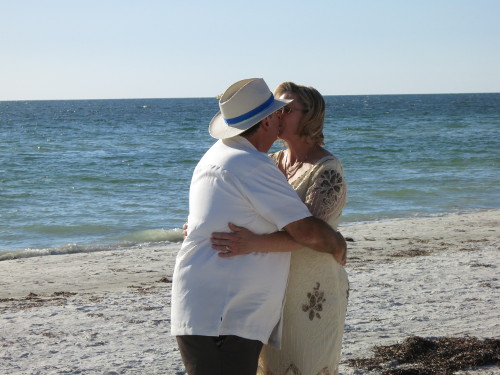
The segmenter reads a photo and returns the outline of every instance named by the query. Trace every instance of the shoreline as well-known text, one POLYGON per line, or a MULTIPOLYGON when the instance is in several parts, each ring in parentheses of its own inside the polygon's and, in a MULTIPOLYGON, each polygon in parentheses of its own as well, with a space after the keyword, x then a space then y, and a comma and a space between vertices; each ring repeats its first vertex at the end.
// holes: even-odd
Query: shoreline
MULTIPOLYGON (((184 373, 174 338, 170 336, 170 282, 179 243, 158 246, 140 246, 123 250, 112 250, 95 253, 82 253, 24 258, 0 262, 0 306, 2 326, 0 333, 0 374, 109 373, 137 373, 179 375, 184 373)), ((500 323, 496 310, 500 302, 498 291, 500 287, 500 210, 486 210, 481 212, 389 220, 340 226, 340 230, 348 240, 348 271, 351 289, 345 329, 341 368, 342 374, 362 374, 375 373, 352 368, 347 363, 347 359, 369 357, 373 346, 394 344, 414 335, 423 337, 466 336, 486 338, 500 337, 500 323)), ((490 374, 498 368, 478 370, 477 374, 490 374)))
MULTIPOLYGON (((98 253, 110 251, 118 251, 127 250, 145 247, 161 247, 165 245, 169 246, 182 243, 182 228, 172 228, 170 229, 147 229, 120 235, 125 239, 118 242, 105 242, 92 244, 74 243, 68 243, 52 247, 28 248, 6 249, 0 249, 0 262, 11 260, 43 256, 62 255, 85 253, 98 253), (140 237, 143 242, 133 241, 134 237, 140 237), (150 233, 151 238, 149 242, 146 233, 150 233), (162 240, 157 240, 160 235, 161 234, 162 240)), ((486 208, 474 209, 450 212, 430 213, 419 213, 411 216, 395 217, 385 217, 367 221, 345 222, 340 223, 339 228, 342 232, 348 227, 405 220, 420 219, 430 219, 455 215, 463 215, 494 211, 500 211, 500 209, 486 208)))

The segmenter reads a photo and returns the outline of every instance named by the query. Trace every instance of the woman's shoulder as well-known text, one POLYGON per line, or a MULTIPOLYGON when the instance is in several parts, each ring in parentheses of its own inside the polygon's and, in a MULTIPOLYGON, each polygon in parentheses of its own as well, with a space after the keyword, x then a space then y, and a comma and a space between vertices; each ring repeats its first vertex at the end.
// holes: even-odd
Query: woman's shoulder
POLYGON ((269 157, 277 164, 279 164, 280 160, 282 160, 284 154, 284 150, 279 150, 279 151, 269 154, 269 157))
POLYGON ((344 177, 344 171, 341 163, 339 159, 333 155, 328 155, 317 161, 314 165, 310 170, 310 181, 314 181, 315 184, 320 183, 325 179, 330 179, 334 177, 332 176, 337 176, 343 179, 344 177))
POLYGON ((325 153, 315 162, 315 166, 318 168, 323 169, 335 169, 339 171, 343 170, 342 164, 339 158, 338 158, 333 154, 326 150, 325 149, 325 153))

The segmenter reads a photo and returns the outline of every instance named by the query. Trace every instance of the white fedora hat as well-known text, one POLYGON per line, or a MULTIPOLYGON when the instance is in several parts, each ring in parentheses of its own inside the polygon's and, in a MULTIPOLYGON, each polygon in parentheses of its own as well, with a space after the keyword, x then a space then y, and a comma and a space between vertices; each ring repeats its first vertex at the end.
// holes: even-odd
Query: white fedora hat
POLYGON ((229 138, 238 135, 264 119, 293 100, 285 100, 275 99, 272 93, 265 82, 262 78, 252 78, 237 82, 229 87, 220 98, 219 103, 220 110, 212 119, 209 126, 209 132, 212 137, 219 139, 229 138))

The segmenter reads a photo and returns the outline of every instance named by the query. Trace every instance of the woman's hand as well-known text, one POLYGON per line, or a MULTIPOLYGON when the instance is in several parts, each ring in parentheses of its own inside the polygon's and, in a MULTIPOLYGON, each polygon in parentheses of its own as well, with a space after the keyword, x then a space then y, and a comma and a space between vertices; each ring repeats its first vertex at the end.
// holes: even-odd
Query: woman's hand
POLYGON ((246 254, 253 252, 257 252, 259 248, 258 244, 260 236, 243 227, 237 226, 229 222, 228 227, 233 232, 214 232, 211 237, 212 249, 219 251, 218 256, 226 258, 246 254))
POLYGON ((183 237, 185 240, 188 234, 187 232, 188 226, 188 222, 184 223, 184 224, 182 228, 183 237))

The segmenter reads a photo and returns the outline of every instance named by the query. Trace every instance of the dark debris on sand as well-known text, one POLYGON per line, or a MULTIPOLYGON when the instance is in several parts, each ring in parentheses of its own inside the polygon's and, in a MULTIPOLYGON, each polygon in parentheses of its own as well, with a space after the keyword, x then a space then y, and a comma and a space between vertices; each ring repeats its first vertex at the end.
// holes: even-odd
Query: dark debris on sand
MULTIPOLYGON (((40 295, 30 292, 26 297, 20 298, 6 298, 0 299, 0 303, 5 303, 10 302, 10 307, 14 307, 18 309, 23 310, 40 307, 46 305, 65 305, 68 298, 76 295, 76 293, 61 291, 59 292, 55 292, 51 295, 40 295)), ((0 306, 2 310, 9 308, 9 305, 0 306)))
POLYGON ((459 370, 473 369, 484 366, 500 365, 500 339, 482 339, 468 337, 454 338, 446 337, 429 339, 416 336, 413 336, 398 344, 387 346, 378 346, 373 349, 375 355, 371 358, 347 360, 350 366, 371 370, 380 370, 382 375, 450 375, 459 370))

